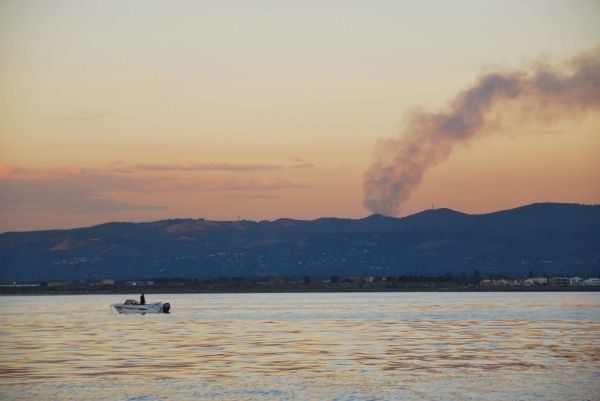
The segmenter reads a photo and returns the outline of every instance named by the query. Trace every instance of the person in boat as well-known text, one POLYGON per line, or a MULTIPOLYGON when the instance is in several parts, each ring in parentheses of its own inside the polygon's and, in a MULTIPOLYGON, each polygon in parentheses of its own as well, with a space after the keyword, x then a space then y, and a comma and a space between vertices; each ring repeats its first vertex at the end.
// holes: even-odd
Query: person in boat
POLYGON ((141 305, 145 305, 146 303, 145 298, 145 294, 142 294, 140 297, 140 303, 141 305))

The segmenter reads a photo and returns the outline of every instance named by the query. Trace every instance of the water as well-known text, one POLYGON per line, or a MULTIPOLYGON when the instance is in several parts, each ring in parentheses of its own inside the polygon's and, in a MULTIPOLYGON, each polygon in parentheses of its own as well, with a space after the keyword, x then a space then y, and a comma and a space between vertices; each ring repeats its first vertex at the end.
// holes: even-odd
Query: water
POLYGON ((0 297, 3 319, 0 328, 0 400, 169 400, 192 399, 232 400, 520 400, 600 400, 600 293, 356 293, 352 294, 275 294, 147 295, 148 302, 169 301, 172 314, 122 315, 110 312, 109 304, 140 296, 60 296, 0 297))

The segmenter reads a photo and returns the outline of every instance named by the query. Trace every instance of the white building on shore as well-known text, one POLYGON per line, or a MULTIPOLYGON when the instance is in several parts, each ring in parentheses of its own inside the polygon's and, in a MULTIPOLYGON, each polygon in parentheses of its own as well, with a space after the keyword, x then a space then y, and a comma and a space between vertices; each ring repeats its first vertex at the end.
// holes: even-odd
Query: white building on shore
POLYGON ((582 286, 583 284, 583 279, 578 277, 571 277, 573 278, 569 278, 569 285, 572 286, 582 286))

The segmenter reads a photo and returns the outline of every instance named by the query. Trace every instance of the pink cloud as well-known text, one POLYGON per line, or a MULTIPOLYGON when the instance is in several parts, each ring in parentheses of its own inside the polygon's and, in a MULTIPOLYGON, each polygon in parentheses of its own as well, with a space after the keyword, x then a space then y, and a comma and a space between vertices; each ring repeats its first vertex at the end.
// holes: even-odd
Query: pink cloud
POLYGON ((16 168, 15 167, 4 164, 0 164, 0 179, 6 179, 11 178, 16 170, 16 168))
POLYGON ((59 179, 64 177, 75 176, 80 176, 86 170, 76 167, 42 167, 20 166, 11 166, 3 164, 0 164, 0 179, 18 179, 41 180, 59 179))
MULTIPOLYGON (((275 177, 239 177, 226 174, 203 174, 187 171, 176 173, 170 170, 146 171, 131 170, 134 174, 121 174, 127 167, 121 162, 112 162, 104 169, 85 169, 77 167, 35 167, 0 164, 0 204, 6 210, 16 213, 27 214, 48 211, 58 211, 71 214, 86 213, 101 213, 128 210, 161 210, 167 206, 161 205, 145 205, 122 202, 112 198, 111 194, 122 192, 136 194, 142 202, 145 193, 178 192, 226 191, 265 191, 309 188, 306 186, 275 177)), ((190 168, 195 169, 196 165, 191 164, 190 168)), ((252 197, 262 197, 258 193, 252 197)))
POLYGON ((288 160, 296 162, 301 162, 304 160, 298 156, 290 156, 288 159, 288 160))
POLYGON ((110 213, 129 211, 150 212, 167 209, 169 205, 156 204, 158 197, 150 195, 174 192, 183 197, 189 194, 211 191, 257 191, 247 195, 235 195, 247 198, 277 198, 278 196, 261 195, 260 192, 307 188, 309 187, 275 177, 237 177, 226 173, 216 174, 194 172, 195 164, 190 166, 191 171, 185 170, 176 172, 169 170, 136 170, 119 161, 114 161, 102 169, 86 169, 75 167, 44 167, 14 166, 0 163, 0 216, 5 220, 7 216, 19 216, 20 220, 39 217, 49 213, 71 215, 110 213), (132 203, 118 199, 126 193, 133 194, 136 201, 132 203))
POLYGON ((306 163, 304 164, 300 164, 292 166, 290 167, 295 168, 311 168, 315 166, 314 164, 310 163, 306 163))

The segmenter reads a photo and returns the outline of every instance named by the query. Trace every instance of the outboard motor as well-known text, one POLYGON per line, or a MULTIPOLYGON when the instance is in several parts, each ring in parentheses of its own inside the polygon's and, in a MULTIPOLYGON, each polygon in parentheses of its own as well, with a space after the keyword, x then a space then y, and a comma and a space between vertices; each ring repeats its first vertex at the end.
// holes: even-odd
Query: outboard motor
POLYGON ((169 313, 170 308, 170 304, 169 303, 165 303, 164 305, 163 303, 162 312, 165 313, 169 313))

